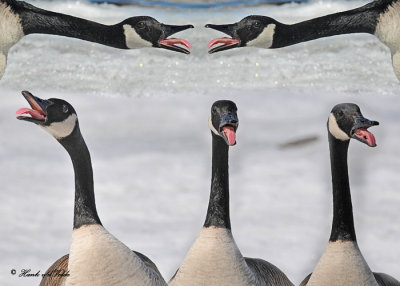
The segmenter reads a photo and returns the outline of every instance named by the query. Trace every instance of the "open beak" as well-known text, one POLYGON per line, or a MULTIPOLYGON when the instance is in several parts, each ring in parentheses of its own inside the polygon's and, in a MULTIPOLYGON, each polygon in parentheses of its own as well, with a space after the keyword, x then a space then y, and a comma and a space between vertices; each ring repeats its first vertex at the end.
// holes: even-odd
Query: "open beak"
POLYGON ((352 137, 353 138, 366 144, 371 147, 375 147, 376 145, 376 141, 374 135, 367 130, 370 127, 374 126, 379 125, 379 122, 375 121, 371 121, 361 116, 354 118, 355 122, 354 126, 351 131, 352 137))
POLYGON ((238 119, 236 115, 230 113, 222 115, 221 120, 219 127, 219 132, 220 134, 224 139, 228 146, 232 146, 236 144, 236 131, 238 127, 238 119))
POLYGON ((161 28, 163 32, 161 38, 158 43, 160 48, 162 48, 170 50, 187 54, 190 54, 190 52, 192 48, 191 44, 187 41, 183 39, 173 38, 167 38, 170 36, 181 31, 191 28, 195 28, 194 27, 193 25, 171 25, 161 24, 161 28), (176 45, 181 45, 187 48, 188 49, 186 49, 182 47, 176 45))
POLYGON ((219 38, 214 39, 209 42, 207 46, 208 49, 213 48, 207 52, 211 54, 213 53, 222 51, 234 48, 239 47, 241 42, 236 32, 237 27, 237 23, 233 24, 228 24, 220 25, 208 24, 204 27, 213 29, 224 33, 230 36, 231 38, 227 37, 219 38), (219 46, 215 46, 219 44, 223 44, 219 46))
POLYGON ((17 119, 31 122, 42 125, 45 123, 47 116, 46 110, 48 105, 51 103, 50 101, 41 99, 32 95, 30 92, 26 91, 22 91, 22 94, 28 102, 31 107, 32 108, 21 108, 16 112, 17 118, 17 119))

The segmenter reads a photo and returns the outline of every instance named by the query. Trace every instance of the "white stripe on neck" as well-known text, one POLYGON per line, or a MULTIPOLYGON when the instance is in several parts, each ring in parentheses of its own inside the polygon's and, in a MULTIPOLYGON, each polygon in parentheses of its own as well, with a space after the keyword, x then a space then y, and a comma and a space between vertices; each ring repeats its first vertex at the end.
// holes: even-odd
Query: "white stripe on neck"
POLYGON ((274 24, 269 24, 254 40, 250 41, 245 45, 248 46, 253 46, 263 48, 269 48, 272 46, 273 42, 273 38, 275 33, 275 29, 276 25, 274 24))
POLYGON ((350 140, 350 138, 338 125, 335 116, 331 113, 328 120, 328 127, 329 131, 335 138, 339 140, 344 141, 350 140))
POLYGON ((220 136, 220 135, 219 133, 213 125, 212 122, 212 117, 210 114, 209 121, 209 127, 212 132, 217 135, 220 136))
POLYGON ((134 49, 146 47, 151 47, 152 45, 153 44, 141 38, 140 36, 133 27, 127 24, 126 24, 124 25, 123 26, 126 43, 126 46, 130 49, 134 49))
POLYGON ((70 135, 74 129, 76 125, 77 121, 77 117, 76 114, 72 114, 62 122, 54 122, 52 123, 48 126, 40 126, 44 129, 57 139, 61 139, 66 137, 70 135))

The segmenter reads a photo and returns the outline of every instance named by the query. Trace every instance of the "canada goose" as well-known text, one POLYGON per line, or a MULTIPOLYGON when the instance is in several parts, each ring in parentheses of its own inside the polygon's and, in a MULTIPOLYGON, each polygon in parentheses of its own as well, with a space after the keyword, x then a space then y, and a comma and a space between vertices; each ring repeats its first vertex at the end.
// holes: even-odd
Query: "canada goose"
POLYGON ((169 283, 170 286, 201 286, 264 285, 277 285, 288 286, 293 285, 283 273, 275 266, 263 260, 243 257, 234 240, 231 229, 229 210, 229 192, 228 157, 229 146, 236 145, 236 131, 238 127, 237 106, 231 101, 224 100, 215 102, 212 106, 209 121, 212 138, 212 174, 210 198, 205 222, 199 235, 186 256, 183 262, 169 283))
POLYGON ((376 146, 374 135, 367 130, 368 128, 379 124, 378 122, 368 120, 362 116, 359 106, 349 103, 337 104, 332 110, 329 116, 327 124, 330 150, 333 196, 333 215, 332 228, 329 242, 313 273, 306 277, 300 285, 305 286, 321 285, 332 286, 341 286, 345 285, 358 286, 400 286, 400 283, 388 275, 379 273, 372 273, 361 252, 357 243, 354 225, 348 173, 347 156, 350 139, 353 138, 372 147, 376 146))
MULTIPOLYGON (((37 124, 51 134, 66 149, 70 156, 73 164, 75 176, 75 200, 72 239, 68 263, 69 277, 59 277, 60 281, 54 281, 56 277, 44 277, 52 282, 42 281, 42 285, 88 285, 104 286, 119 285, 158 286, 167 285, 154 264, 145 256, 137 252, 133 252, 104 228, 97 213, 95 202, 93 182, 93 175, 89 151, 81 134, 77 115, 73 107, 66 101, 59 99, 53 99, 43 100, 26 91, 22 91, 23 95, 32 108, 22 108, 17 111, 17 118, 23 120, 37 124)), ((65 255, 50 268, 60 270, 65 269, 67 259, 65 255)))
POLYGON ((67 15, 44 10, 22 1, 10 0, 0 0, 0 78, 3 76, 7 61, 8 50, 24 36, 31 34, 50 34, 75 38, 93 42, 120 49, 133 49, 147 47, 161 48, 183 53, 188 54, 191 52, 175 44, 181 44, 185 46, 190 50, 192 46, 185 40, 172 38, 168 39, 168 37, 176 33, 194 27, 191 25, 168 25, 160 23, 152 17, 144 16, 139 16, 126 19, 120 23, 113 25, 106 25, 67 15))
POLYGON ((263 48, 280 48, 315 39, 343 34, 356 33, 367 33, 375 35, 381 42, 388 46, 391 52, 394 71, 400 81, 400 0, 378 0, 355 9, 316 18, 302 22, 289 25, 281 23, 270 17, 254 15, 248 16, 235 24, 219 25, 209 24, 205 26, 222 32, 227 34, 232 38, 219 38, 212 40, 208 45, 208 49, 222 42, 223 45, 212 48, 208 53, 213 53, 238 47, 252 46, 263 48))

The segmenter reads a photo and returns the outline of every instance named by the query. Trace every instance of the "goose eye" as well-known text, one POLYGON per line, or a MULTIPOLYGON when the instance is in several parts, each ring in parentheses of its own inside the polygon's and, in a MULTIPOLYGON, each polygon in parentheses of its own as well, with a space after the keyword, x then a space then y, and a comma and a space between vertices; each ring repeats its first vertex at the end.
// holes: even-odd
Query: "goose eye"
POLYGON ((144 22, 142 21, 140 22, 138 22, 136 26, 138 29, 144 29, 146 26, 144 22))
POLYGON ((68 106, 67 105, 63 105, 63 112, 66 113, 69 111, 68 106))
POLYGON ((338 114, 341 118, 344 114, 343 111, 340 110, 338 113, 338 114))
POLYGON ((256 28, 260 28, 261 26, 261 22, 260 21, 256 21, 254 24, 255 29, 256 28))

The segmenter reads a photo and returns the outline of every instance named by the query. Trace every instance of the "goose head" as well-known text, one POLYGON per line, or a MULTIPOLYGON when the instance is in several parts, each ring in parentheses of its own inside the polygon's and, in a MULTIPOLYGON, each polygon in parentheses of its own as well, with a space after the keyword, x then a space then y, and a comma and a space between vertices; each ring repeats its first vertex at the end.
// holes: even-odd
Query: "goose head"
POLYGON ((155 18, 147 16, 130 17, 119 24, 122 25, 126 42, 126 46, 131 49, 146 47, 150 47, 161 48, 183 53, 188 54, 190 53, 191 47, 190 43, 184 39, 168 38, 170 36, 178 32, 195 27, 192 25, 169 25, 158 22, 155 18), (176 45, 180 44, 186 47, 187 49, 176 45))
POLYGON ((58 140, 65 138, 71 135, 78 123, 77 115, 73 107, 66 101, 59 99, 52 98, 47 100, 36 97, 27 91, 23 91, 22 94, 28 102, 31 108, 21 108, 16 113, 17 119, 35 123, 47 131, 58 140))
POLYGON ((332 110, 329 116, 328 121, 328 130, 331 135, 338 140, 343 141, 348 141, 352 138, 357 140, 371 147, 375 147, 376 143, 374 135, 367 130, 368 128, 380 124, 376 121, 372 121, 368 119, 363 116, 358 105, 351 103, 343 103, 335 106, 332 110))
POLYGON ((252 15, 244 18, 239 22, 232 24, 225 24, 221 25, 207 24, 205 27, 213 29, 225 33, 231 37, 217 38, 209 42, 208 48, 212 48, 209 52, 209 54, 235 48, 249 46, 267 48, 272 47, 275 28, 279 23, 274 19, 264 16, 252 15), (212 47, 219 44, 223 44, 213 48, 212 47))
POLYGON ((211 108, 211 114, 209 120, 209 126, 213 134, 223 138, 225 142, 228 146, 232 146, 236 144, 236 132, 239 124, 239 120, 237 114, 237 108, 234 102, 226 100, 221 100, 214 103, 211 108))

